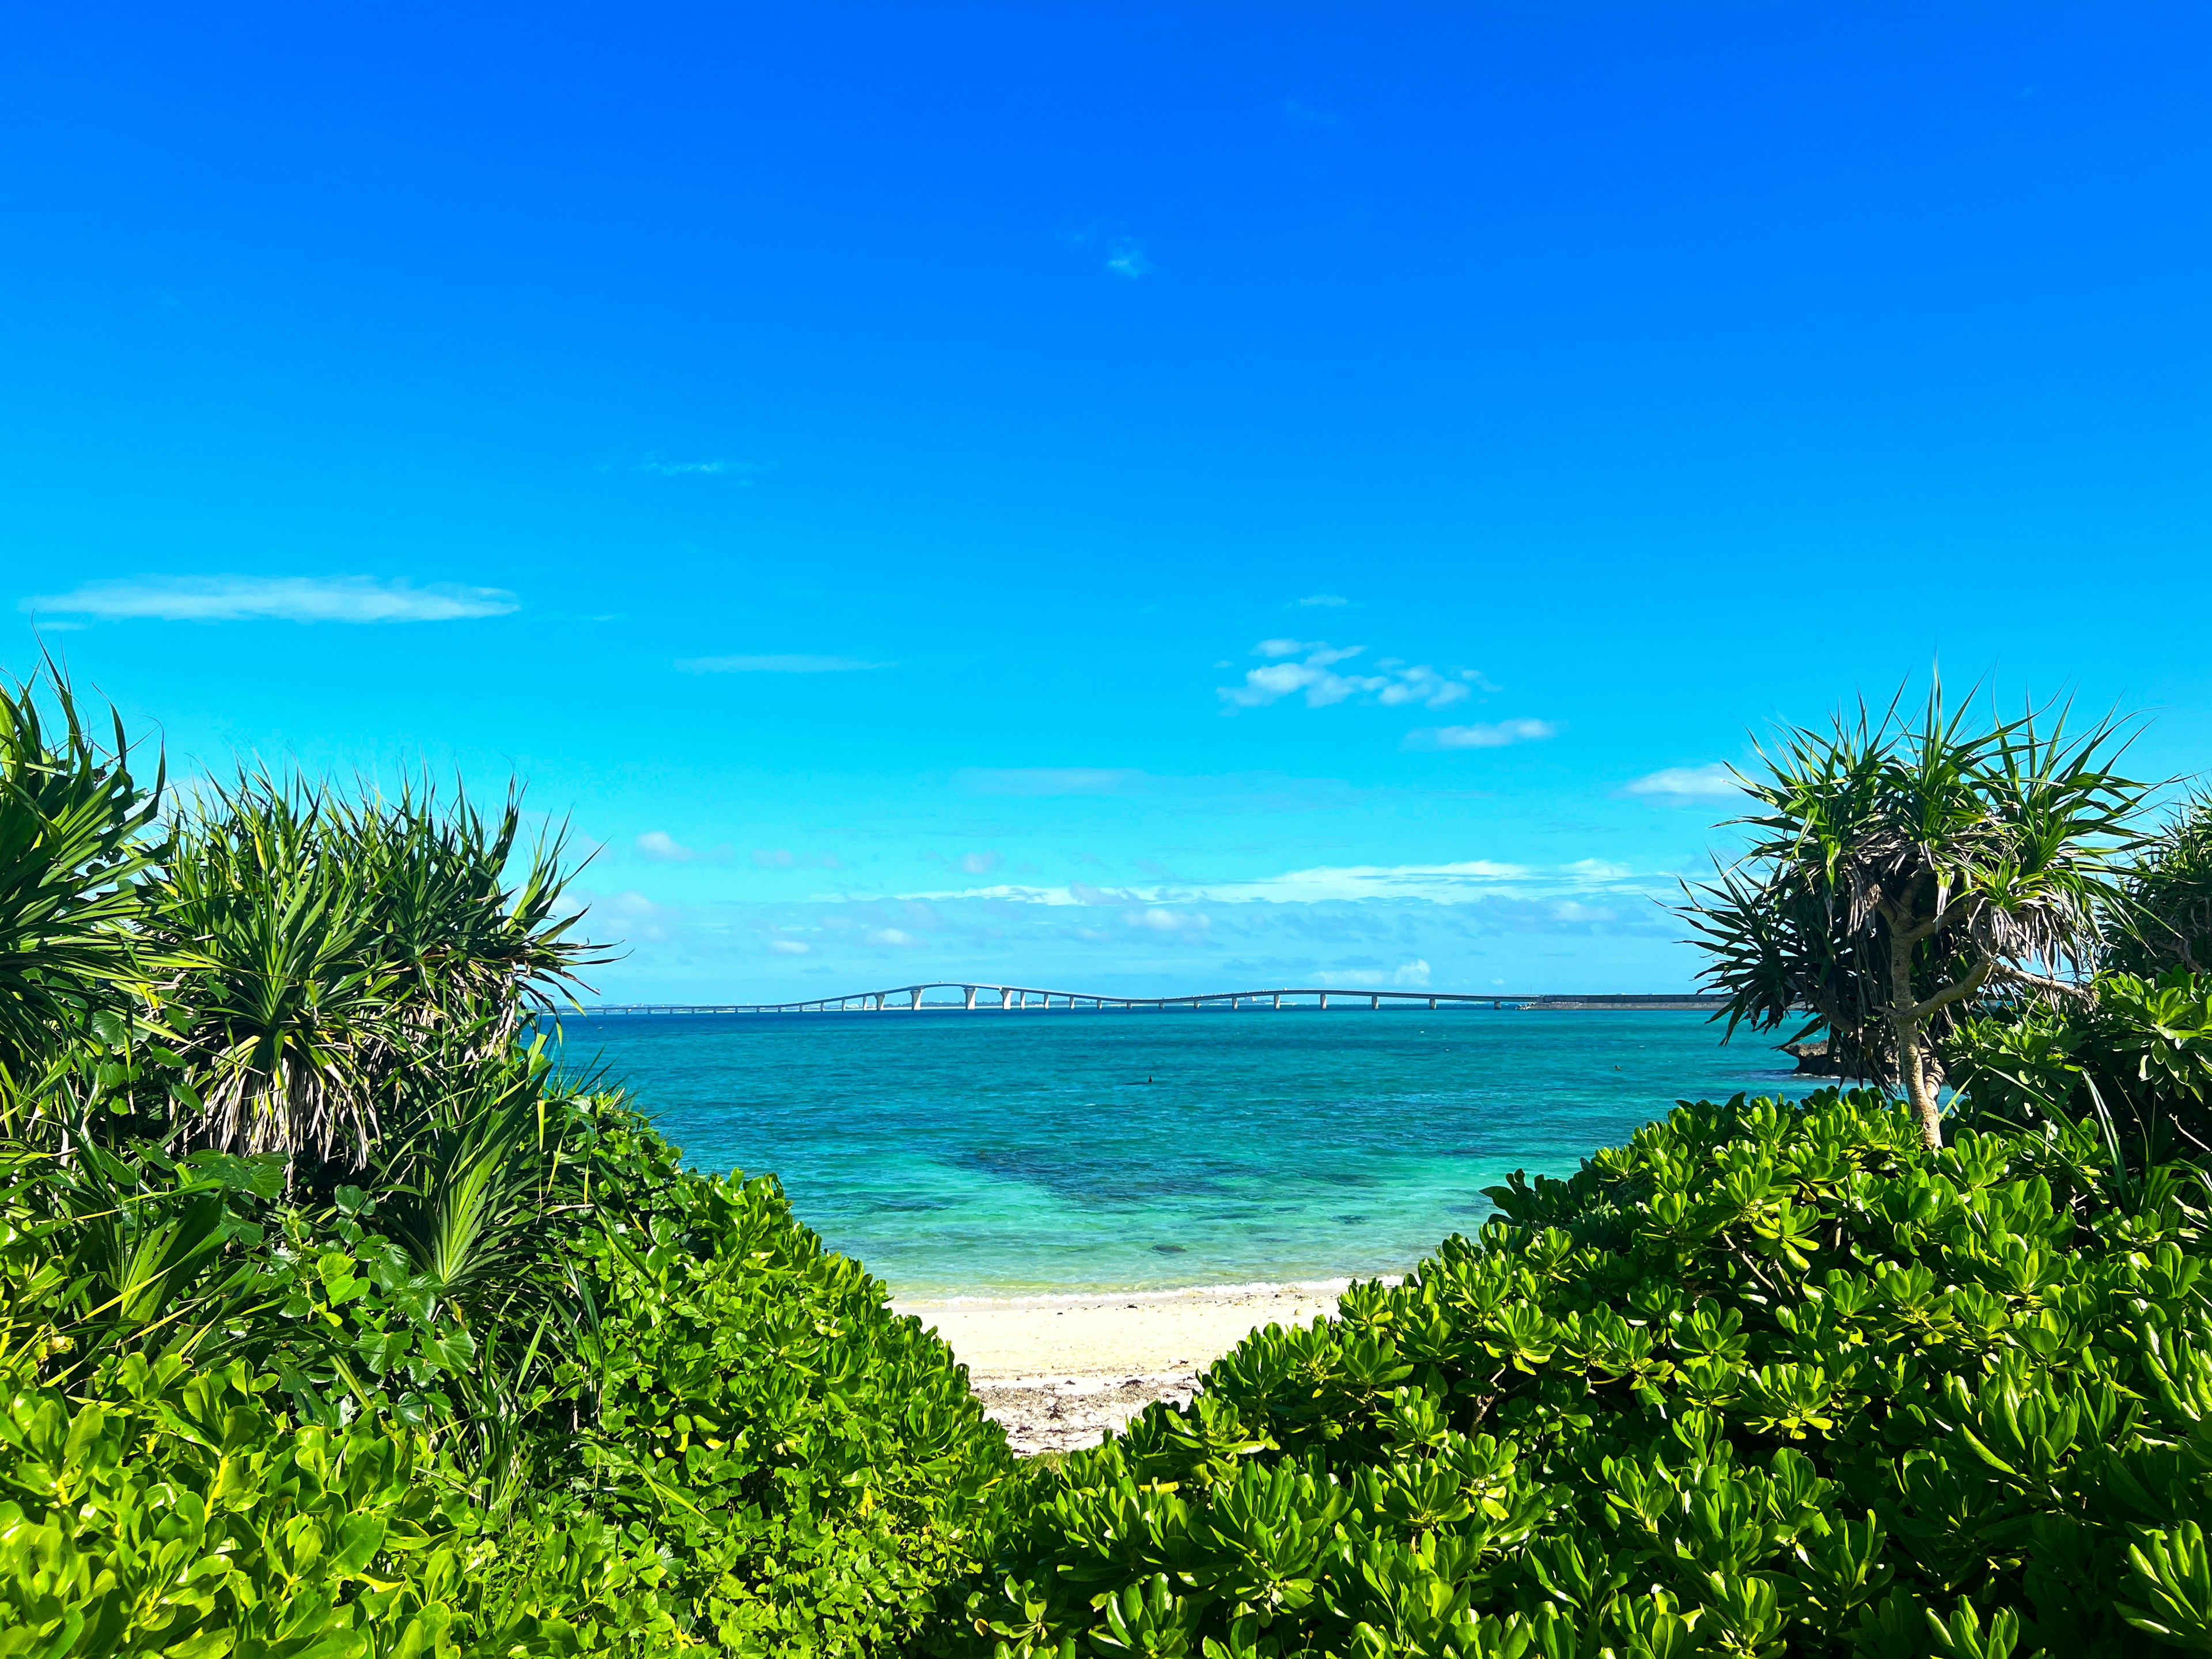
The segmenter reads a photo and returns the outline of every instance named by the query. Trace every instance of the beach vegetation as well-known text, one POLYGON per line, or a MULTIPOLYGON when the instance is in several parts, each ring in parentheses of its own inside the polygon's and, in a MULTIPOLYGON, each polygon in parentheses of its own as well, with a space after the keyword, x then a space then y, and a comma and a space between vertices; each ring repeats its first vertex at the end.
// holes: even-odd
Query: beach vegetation
POLYGON ((2106 966, 2124 972, 2152 978, 2177 967, 2193 973, 2212 972, 2212 795, 2198 793, 2180 803, 2132 860, 2124 884, 2125 906, 2104 958, 2106 966))
POLYGON ((1901 1087, 1930 1146, 1941 1144, 1942 1038, 1978 997, 2073 990, 2094 969, 2112 916, 2128 908, 2124 861, 2142 838, 2136 825, 2146 790, 2118 770, 2122 732, 2112 721, 2070 736, 2063 714, 1977 722, 1970 703, 1949 709, 1939 684, 1911 719, 1895 702, 1877 719, 1863 705, 1821 727, 1789 729, 1743 780, 1755 808, 1738 822, 1754 836, 1741 859, 1692 892, 1686 918, 1710 957, 1701 977, 1729 998, 1722 1014, 1730 1032, 1801 1024, 1800 1039, 1821 1031, 1844 1074, 1901 1087))
POLYGON ((544 1022, 596 954, 579 939, 559 833, 531 840, 519 799, 482 814, 459 790, 352 791, 259 773, 175 800, 123 739, 104 744, 61 683, 8 689, 0 748, 0 1656, 306 1659, 704 1651, 840 1655, 901 1651, 967 1571, 1014 1465, 944 1343, 890 1310, 885 1288, 798 1222, 774 1181, 695 1173, 618 1089, 559 1063, 544 1022))
POLYGON ((2212 1316, 2206 1297, 2208 1188, 2194 1166, 2116 1164, 2103 1138, 2062 1117, 2027 1133, 1965 1130, 1934 1149, 1912 1106, 1857 1090, 1803 1101, 1685 1104, 1564 1180, 1512 1178, 1477 1237, 1453 1237, 1400 1285, 1354 1285, 1334 1320, 1258 1332, 1212 1367, 1187 1407, 1152 1407, 1125 1432, 1037 1477, 1035 1499, 941 1638, 946 1650, 1024 1658, 1075 1653, 1276 1659, 1322 1655, 1533 1659, 1801 1654, 1960 1659, 2212 1651, 2212 1588, 2203 1521, 2212 1511, 2212 1316))

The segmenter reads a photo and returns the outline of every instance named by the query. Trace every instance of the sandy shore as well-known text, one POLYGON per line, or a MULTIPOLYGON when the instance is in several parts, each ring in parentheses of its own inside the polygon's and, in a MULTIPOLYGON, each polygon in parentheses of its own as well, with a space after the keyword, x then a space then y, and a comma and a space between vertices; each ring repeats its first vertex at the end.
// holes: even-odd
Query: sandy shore
POLYGON ((942 1335, 969 1371, 973 1389, 989 1414, 1006 1426, 1014 1450, 1024 1455, 1093 1445, 1154 1400, 1188 1401, 1201 1372, 1257 1326, 1303 1324, 1334 1311, 1338 1285, 1268 1286, 1004 1300, 899 1300, 896 1311, 916 1316, 942 1335))

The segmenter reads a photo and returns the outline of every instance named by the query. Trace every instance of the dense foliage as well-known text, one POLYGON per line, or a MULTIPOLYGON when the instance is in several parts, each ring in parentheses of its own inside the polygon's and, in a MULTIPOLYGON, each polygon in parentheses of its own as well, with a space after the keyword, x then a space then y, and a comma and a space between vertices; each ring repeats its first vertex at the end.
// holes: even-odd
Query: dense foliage
POLYGON ((1058 1464, 1015 1465, 946 1348, 795 1219, 773 1181, 697 1175, 614 1088, 562 1072, 537 1033, 593 957, 565 906, 561 836, 525 844, 518 799, 491 814, 421 787, 387 799, 254 775, 177 804, 57 685, 0 691, 0 1656, 281 1659, 702 1652, 1251 1659, 1829 1654, 1900 1659, 2212 1652, 2212 977, 2197 976, 2201 811, 2123 866, 2135 789, 2102 763, 2107 731, 2072 744, 2023 723, 1977 735, 1941 718, 1805 738, 1755 790, 1768 842, 1701 913, 1735 1018, 1767 1025, 1808 1002, 1860 1069, 1902 1069, 1911 1105, 1866 1092, 1682 1107, 1564 1181, 1513 1177, 1477 1239, 1451 1238, 1403 1285, 1355 1286, 1334 1321, 1257 1333, 1211 1370, 1197 1398, 1058 1464), (2146 971, 2049 981, 2097 949, 2146 971), (1962 1090, 1945 1147, 1935 1115, 1942 1067, 1962 1090))
POLYGON ((1961 1023, 1947 1046, 1954 1078, 1985 1120, 2027 1126, 2076 1122, 2098 1125, 2115 1163, 2144 1164, 2176 1154, 2201 1161, 2212 1153, 2212 975, 2172 969, 2153 981, 2115 971, 2100 975, 2084 994, 1988 1009, 1961 1023))
POLYGON ((2127 875, 2124 911, 2105 961, 2116 969, 2150 978, 2177 967, 2191 972, 2212 972, 2212 797, 2199 793, 2184 803, 2144 847, 2127 875))
POLYGON ((1213 1367, 1187 1409, 1152 1408, 1121 1437, 1067 1459, 945 1642, 981 1653, 1240 1656, 1855 1654, 1875 1659, 2212 1651, 2212 1561, 2199 1523, 2212 1509, 2212 1314, 2207 1301, 2206 1187, 2195 1172, 2166 1165, 2127 1176, 2070 1125, 2036 1135, 1962 1133, 1940 1152, 1925 1147, 1912 1114, 1871 1093, 1826 1094, 1795 1107, 1762 1101, 1684 1106, 1572 1176, 1492 1189, 1499 1213, 1474 1241, 1454 1238, 1401 1286, 1355 1286, 1336 1321, 1258 1333, 1213 1367))
POLYGON ((1741 861, 1692 895, 1686 917, 1710 958, 1702 977, 1725 994, 1728 1030, 1808 1021, 1799 1036, 1825 1031, 1832 1057, 1847 1075, 1902 1085, 1930 1146, 1941 1142, 1941 1036, 1975 996, 2054 984, 2052 975, 2093 967, 2109 915, 2123 902, 2123 857, 2135 844, 2143 789, 2114 769, 2118 733, 2109 724, 2070 738, 2061 719, 2040 724, 2034 714, 1974 726, 1966 708, 1947 711, 1938 687, 1915 724, 1893 707, 1880 720, 1838 715, 1828 728, 1788 731, 1759 775, 1743 779, 1753 808, 1741 821, 1756 837, 1741 861))
POLYGON ((529 1027, 590 958, 562 908, 559 838, 523 847, 518 802, 486 818, 459 796, 357 797, 252 776, 160 819, 122 750, 100 748, 58 688, 50 723, 27 686, 8 696, 0 757, 0 1656, 158 1652, 191 1659, 706 1651, 846 1654, 896 1650, 963 1570, 1012 1465, 943 1344, 890 1311, 884 1288, 796 1222, 774 1182, 696 1175, 617 1092, 560 1073, 529 1027))

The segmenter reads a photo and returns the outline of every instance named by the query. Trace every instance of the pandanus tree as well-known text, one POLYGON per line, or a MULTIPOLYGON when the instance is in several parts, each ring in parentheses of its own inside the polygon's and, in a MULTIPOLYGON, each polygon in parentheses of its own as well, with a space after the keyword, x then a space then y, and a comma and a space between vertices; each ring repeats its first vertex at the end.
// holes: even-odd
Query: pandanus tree
POLYGON ((520 799, 511 792, 501 813, 488 820, 457 790, 449 802, 426 789, 349 799, 299 780, 248 774, 230 787, 204 789, 178 820, 173 848, 149 886, 149 930, 184 968, 167 988, 168 1015, 204 1084, 202 1104, 179 1124, 183 1142, 355 1170, 366 1167, 397 1079, 428 1057, 490 1059, 513 1045, 520 1020, 568 993, 595 951, 571 938, 559 833, 522 845, 520 799))
POLYGON ((1934 1039, 1978 995, 2071 992, 2092 966, 2104 920, 2124 902, 2121 859, 2142 840, 2134 826, 2146 790, 2115 769, 2124 741, 2112 721, 2069 737, 2063 714, 1970 725, 1970 707, 1947 713, 1939 685, 1917 720, 1901 718, 1896 703, 1879 720, 1839 714, 1826 729, 1795 728, 1759 757, 1763 771, 1739 775, 1755 808, 1736 822, 1753 832, 1753 844, 1735 866, 1692 891, 1686 918, 1711 957, 1701 977, 1729 997, 1719 1018, 1762 1030, 1806 1018, 1804 1036, 1823 1029, 1845 1071, 1903 1087, 1929 1146, 1941 1146, 1942 1069, 1934 1039))
POLYGON ((49 670, 43 699, 38 675, 0 689, 0 1071, 21 1073, 50 1055, 69 1031, 91 1016, 129 1006, 142 976, 132 933, 141 908, 137 880, 158 848, 149 832, 159 810, 163 774, 157 757, 151 781, 134 775, 119 715, 112 714, 112 740, 104 746, 85 718, 64 677, 49 670), (52 719, 41 711, 41 701, 52 703, 52 719))
POLYGON ((2106 966, 2149 978, 2179 967, 2192 974, 2212 972, 2212 795, 2200 793, 2181 804, 2143 847, 2125 881, 2127 908, 2119 917, 2106 966))

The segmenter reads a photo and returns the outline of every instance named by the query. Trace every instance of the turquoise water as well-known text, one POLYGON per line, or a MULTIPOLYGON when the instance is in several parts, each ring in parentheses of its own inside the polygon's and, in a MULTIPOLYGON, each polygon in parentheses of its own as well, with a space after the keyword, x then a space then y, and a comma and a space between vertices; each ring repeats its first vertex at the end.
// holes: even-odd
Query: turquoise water
POLYGON ((905 1012, 725 1018, 667 1016, 565 1022, 570 1061, 592 1057, 630 1086, 695 1167, 778 1174, 802 1218, 906 1296, 1006 1295, 1322 1279, 1405 1271, 1449 1232, 1472 1231, 1490 1209, 1480 1191, 1515 1169, 1565 1174, 1591 1149, 1619 1142, 1680 1098, 1802 1091, 1785 1057, 1753 1038, 1721 1048, 1717 1029, 1697 1014, 1350 1010, 905 1012))

